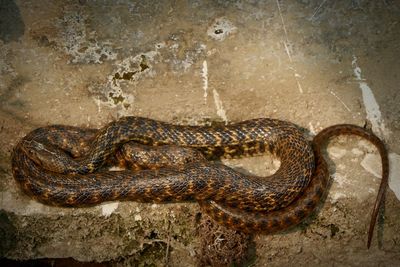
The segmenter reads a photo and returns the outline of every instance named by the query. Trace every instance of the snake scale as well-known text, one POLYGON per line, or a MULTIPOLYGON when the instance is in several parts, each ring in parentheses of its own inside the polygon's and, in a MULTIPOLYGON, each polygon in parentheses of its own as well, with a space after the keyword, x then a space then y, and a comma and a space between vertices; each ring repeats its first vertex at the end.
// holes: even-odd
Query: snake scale
MULTIPOLYGON (((327 164, 322 156, 321 147, 330 137, 343 134, 353 134, 368 139, 378 148, 382 161, 382 180, 372 215, 368 239, 369 248, 378 212, 388 183, 388 156, 383 142, 370 131, 354 125, 337 125, 329 127, 320 132, 310 144, 299 128, 290 122, 267 118, 255 119, 222 126, 190 126, 176 125, 140 117, 125 117, 110 123, 99 130, 59 125, 48 126, 33 130, 18 143, 12 154, 12 169, 14 177, 24 192, 41 202, 52 205, 77 207, 97 204, 104 201, 123 200, 158 203, 196 200, 203 210, 219 223, 244 232, 254 232, 273 233, 298 224, 314 211, 327 188, 329 176, 327 164), (163 166, 157 169, 111 171, 104 167, 106 163, 113 160, 128 143, 159 147, 176 146, 196 150, 189 156, 184 156, 184 165, 176 167, 163 166), (242 174, 218 162, 193 159, 200 158, 232 157, 240 155, 254 155, 269 151, 278 157, 282 163, 279 168, 272 176, 262 177, 242 174)), ((140 158, 144 151, 139 147, 136 158, 140 158)), ((174 153, 167 150, 166 155, 174 160, 174 153)))

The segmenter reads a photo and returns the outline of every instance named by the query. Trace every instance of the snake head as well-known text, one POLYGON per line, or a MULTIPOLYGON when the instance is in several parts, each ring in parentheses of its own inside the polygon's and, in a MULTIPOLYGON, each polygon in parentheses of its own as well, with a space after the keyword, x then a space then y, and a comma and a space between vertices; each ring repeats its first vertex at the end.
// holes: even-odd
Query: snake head
POLYGON ((73 161, 70 156, 66 154, 63 150, 55 146, 47 144, 46 145, 37 141, 33 140, 25 140, 22 144, 22 149, 27 156, 39 166, 47 170, 59 173, 66 173, 68 169, 67 166, 73 161))

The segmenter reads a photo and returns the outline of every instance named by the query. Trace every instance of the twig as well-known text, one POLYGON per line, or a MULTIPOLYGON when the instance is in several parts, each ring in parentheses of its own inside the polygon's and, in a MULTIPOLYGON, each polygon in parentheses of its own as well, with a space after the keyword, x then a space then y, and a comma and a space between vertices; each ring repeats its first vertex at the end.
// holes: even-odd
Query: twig
POLYGON ((170 214, 169 212, 168 218, 169 216, 168 221, 168 234, 167 243, 165 259, 165 265, 166 267, 169 266, 169 252, 170 248, 171 234, 171 227, 170 214))

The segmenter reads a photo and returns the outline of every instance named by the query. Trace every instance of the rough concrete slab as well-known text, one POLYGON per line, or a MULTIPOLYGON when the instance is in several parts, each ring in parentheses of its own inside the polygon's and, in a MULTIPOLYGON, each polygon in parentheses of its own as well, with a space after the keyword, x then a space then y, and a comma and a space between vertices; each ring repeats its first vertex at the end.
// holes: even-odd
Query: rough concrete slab
MULTIPOLYGON (((29 199, 17 188, 10 171, 10 152, 19 139, 36 127, 58 123, 89 127, 99 127, 110 121, 125 115, 136 115, 182 124, 204 124, 214 120, 234 122, 259 117, 272 117, 292 121, 313 133, 337 123, 369 124, 386 142, 393 158, 400 154, 399 57, 400 50, 399 4, 395 1, 122 1, 3 1, 10 6, 8 19, 16 22, 2 24, 0 39, 0 224, 1 256, 14 259, 61 258, 71 257, 81 261, 113 261, 120 265, 166 265, 166 254, 169 266, 194 266, 200 250, 196 216, 200 210, 196 203, 159 205, 130 203, 111 203, 83 209, 65 209, 46 206, 29 199)), ((400 264, 400 226, 398 172, 391 176, 392 189, 388 191, 384 216, 370 250, 366 250, 366 235, 370 214, 380 180, 374 174, 380 164, 366 163, 375 171, 366 171, 361 163, 364 158, 377 153, 371 145, 357 138, 345 137, 336 139, 328 147, 330 169, 333 180, 328 197, 318 213, 301 226, 281 234, 254 237, 254 266, 319 266, 323 265, 368 266, 394 266, 400 264)), ((267 175, 279 165, 268 157, 227 161, 232 166, 267 175)))

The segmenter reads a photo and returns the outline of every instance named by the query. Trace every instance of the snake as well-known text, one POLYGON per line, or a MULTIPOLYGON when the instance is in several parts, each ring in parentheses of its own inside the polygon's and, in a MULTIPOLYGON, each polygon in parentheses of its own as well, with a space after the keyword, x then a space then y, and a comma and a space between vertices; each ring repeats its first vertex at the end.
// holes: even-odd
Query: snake
POLYGON ((13 176, 20 187, 26 194, 43 203, 56 206, 75 207, 95 205, 105 201, 124 200, 155 203, 197 201, 202 209, 219 224, 244 232, 274 233, 299 224, 307 217, 314 212, 328 188, 329 174, 328 166, 320 148, 332 137, 343 134, 357 135, 368 140, 378 148, 382 163, 382 179, 373 210, 368 235, 368 247, 370 246, 374 228, 379 210, 382 204, 388 182, 389 168, 388 156, 384 143, 370 131, 362 127, 349 124, 334 125, 323 130, 314 137, 312 141, 308 141, 300 127, 288 121, 269 118, 253 119, 227 125, 203 126, 178 125, 146 118, 128 116, 112 122, 99 129, 92 129, 62 125, 54 125, 37 128, 21 139, 13 150, 11 159, 13 176), (268 151, 280 159, 280 166, 274 174, 264 177, 241 173, 219 162, 209 160, 224 157, 237 157, 262 154, 268 151), (160 168, 110 170, 107 166, 116 159, 130 143, 137 150, 135 159, 146 163, 149 159, 140 159, 144 154, 144 147, 166 148, 163 156, 156 156, 154 161, 167 158, 173 161, 183 158, 177 167, 168 166, 169 163, 161 163, 160 168))

